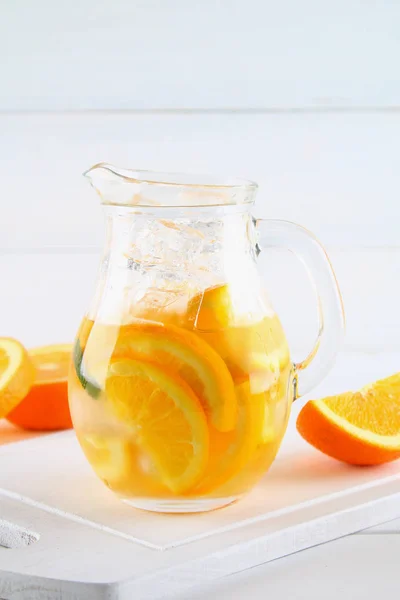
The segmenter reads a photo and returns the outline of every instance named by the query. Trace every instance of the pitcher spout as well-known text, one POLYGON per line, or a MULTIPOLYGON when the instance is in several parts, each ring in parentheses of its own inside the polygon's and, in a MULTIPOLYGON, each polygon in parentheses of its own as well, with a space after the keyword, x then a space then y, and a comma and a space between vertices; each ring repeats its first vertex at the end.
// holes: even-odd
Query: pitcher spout
POLYGON ((258 186, 252 181, 224 179, 208 175, 191 175, 175 173, 165 173, 142 170, 121 169, 107 163, 102 162, 95 165, 89 169, 83 174, 89 181, 100 197, 103 204, 111 205, 134 206, 196 207, 246 204, 250 205, 253 201, 258 186))
POLYGON ((124 176, 115 169, 112 165, 102 162, 103 163, 98 163, 91 167, 82 174, 89 181, 91 185, 100 197, 103 204, 117 204, 120 193, 118 189, 124 182, 124 176))
POLYGON ((102 162, 94 165, 88 169, 83 173, 83 176, 88 179, 94 187, 96 181, 100 178, 101 180, 105 176, 109 176, 114 174, 114 168, 110 165, 106 163, 102 162))

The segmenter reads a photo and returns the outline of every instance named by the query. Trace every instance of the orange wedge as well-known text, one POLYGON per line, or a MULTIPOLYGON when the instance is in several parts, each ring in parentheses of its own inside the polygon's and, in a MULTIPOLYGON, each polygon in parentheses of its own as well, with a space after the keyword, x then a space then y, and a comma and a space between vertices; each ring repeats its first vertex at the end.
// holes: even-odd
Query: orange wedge
POLYGON ((35 371, 25 348, 16 340, 9 338, 0 338, 0 418, 4 417, 26 396, 33 382, 35 371))
POLYGON ((108 376, 106 380, 106 395, 116 416, 122 421, 131 427, 136 439, 136 443, 144 450, 152 462, 162 482, 174 493, 184 493, 196 484, 201 477, 207 464, 209 449, 209 436, 207 422, 202 406, 194 393, 185 381, 152 363, 133 359, 114 359, 110 364, 108 376))
POLYGON ((206 413, 214 427, 220 431, 228 431, 235 428, 237 405, 233 381, 226 364, 217 353, 209 344, 190 331, 171 325, 141 322, 122 327, 115 347, 114 356, 147 360, 165 367, 168 371, 177 375, 188 384, 199 399, 206 413))
POLYGON ((40 347, 30 350, 29 355, 35 370, 34 382, 29 392, 25 397, 7 416, 9 421, 23 428, 31 430, 58 430, 72 428, 72 423, 68 403, 68 397, 67 380, 72 351, 72 345, 67 344, 40 347))
POLYGON ((297 428, 304 439, 327 455, 347 463, 358 465, 375 465, 391 461, 400 457, 400 373, 368 385, 355 392, 347 392, 342 394, 308 402, 301 411, 297 420, 297 428))

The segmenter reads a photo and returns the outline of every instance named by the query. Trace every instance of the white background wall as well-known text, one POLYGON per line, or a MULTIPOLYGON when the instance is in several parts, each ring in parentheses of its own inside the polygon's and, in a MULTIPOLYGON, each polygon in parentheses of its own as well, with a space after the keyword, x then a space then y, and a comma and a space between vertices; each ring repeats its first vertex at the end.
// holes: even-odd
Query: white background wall
MULTIPOLYGON (((313 230, 328 247, 343 292, 348 322, 347 349, 359 351, 400 350, 400 235, 400 3, 395 0, 302 0, 213 0, 126 0, 55 3, 48 0, 2 0, 0 4, 0 271, 1 275, 0 334, 18 336, 27 344, 70 340, 91 295, 102 237, 102 217, 96 198, 79 173, 102 159, 127 167, 220 173, 254 179, 260 183, 257 215, 298 221, 313 230)), ((271 253, 262 263, 276 307, 281 314, 295 349, 311 341, 313 323, 312 295, 304 276, 292 258, 271 253)))

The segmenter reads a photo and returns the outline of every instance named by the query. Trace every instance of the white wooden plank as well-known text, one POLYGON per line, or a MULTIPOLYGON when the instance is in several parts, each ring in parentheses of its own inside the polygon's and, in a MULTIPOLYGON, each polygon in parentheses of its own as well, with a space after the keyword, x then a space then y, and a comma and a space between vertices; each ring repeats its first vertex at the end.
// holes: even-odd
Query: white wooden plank
POLYGON ((8 59, 2 61, 0 103, 1 109, 83 109, 172 108, 346 106, 392 106, 400 103, 400 86, 396 73, 396 58, 400 52, 398 29, 400 10, 398 3, 387 1, 380 3, 339 0, 333 3, 287 0, 279 2, 256 0, 218 1, 206 0, 196 5, 180 0, 165 2, 161 0, 104 3, 93 0, 83 0, 71 7, 46 0, 5 0, 2 4, 2 18, 0 22, 0 54, 8 59))
POLYGON ((278 600, 302 600, 306 599, 311 600, 337 600, 338 595, 345 600, 357 600, 370 599, 386 595, 391 596, 398 587, 398 556, 400 549, 400 536, 375 535, 362 537, 351 536, 295 554, 271 563, 265 564, 200 587, 195 591, 176 596, 175 600, 207 600, 212 597, 221 600, 242 600, 247 597, 253 600, 264 600, 269 597, 278 600))
MULTIPOLYGON (((127 600, 133 597, 144 600, 172 597, 201 598, 203 593, 222 597, 230 591, 229 580, 217 582, 222 577, 375 524, 399 515, 399 463, 393 463, 374 470, 350 468, 324 457, 305 444, 294 431, 294 420, 304 401, 295 403, 290 427, 279 458, 263 483, 245 500, 225 510, 189 517, 153 515, 128 509, 94 478, 82 456, 76 455, 76 446, 66 447, 73 434, 57 434, 44 438, 3 446, 0 450, 0 518, 35 535, 37 539, 31 545, 11 550, 0 549, 0 596, 6 600, 127 600), (290 510, 284 509, 289 497, 293 497, 296 504, 290 510), (193 586, 209 583, 208 587, 193 591, 193 586), (90 507, 89 513, 81 513, 84 506, 90 507), (270 511, 274 504, 279 510, 270 511), (50 443, 52 450, 45 450, 50 443)), ((292 565, 295 574, 298 565, 311 564, 318 570, 319 559, 329 562, 328 577, 335 575, 338 585, 354 586, 361 559, 368 562, 373 549, 378 547, 378 566, 384 562, 391 578, 391 559, 399 536, 383 536, 389 553, 379 552, 381 535, 373 534, 349 543, 354 557, 357 548, 363 548, 345 578, 338 559, 342 548, 347 562, 345 541, 333 545, 329 555, 329 544, 316 552, 282 560, 285 566, 274 575, 277 562, 252 572, 254 585, 262 586, 261 573, 265 573, 265 584, 275 583, 269 589, 277 599, 290 589, 287 565, 292 565)), ((360 355, 357 361, 345 359, 318 389, 318 395, 358 386, 368 377, 380 377, 398 361, 398 355, 382 355, 379 359, 360 355)), ((310 594, 321 593, 322 582, 317 574, 310 594)), ((244 573, 238 580, 238 590, 247 577, 244 573)))
POLYGON ((0 115, 2 142, 0 149, 1 179, 1 198, 0 247, 9 249, 59 247, 91 247, 101 245, 103 235, 102 216, 98 197, 81 175, 86 168, 102 160, 124 166, 168 171, 209 172, 253 179, 261 184, 254 211, 258 216, 293 220, 309 228, 327 244, 339 246, 399 246, 398 225, 400 217, 400 176, 397 141, 400 137, 400 112, 389 114, 292 114, 288 115, 188 114, 165 115, 113 114, 49 115, 0 115))
POLYGON ((358 532, 363 535, 378 534, 400 534, 400 519, 395 519, 379 525, 365 530, 366 531, 358 532))
MULTIPOLYGON (((399 348, 400 326, 398 315, 398 301, 400 274, 400 252, 396 249, 337 249, 328 246, 328 252, 334 268, 342 294, 346 317, 345 349, 353 351, 391 351, 399 348)), ((296 360, 304 354, 304 348, 311 348, 317 332, 315 301, 308 279, 295 258, 287 254, 271 251, 260 255, 260 272, 266 277, 266 285, 274 307, 281 318, 296 360)))
MULTIPOLYGON (((94 292, 99 258, 96 253, 86 254, 26 254, 16 255, 0 254, 0 269, 2 285, 0 320, 0 334, 18 338, 28 347, 42 344, 68 342, 73 340, 83 314, 87 311, 94 292)), ((398 318, 398 306, 400 271, 400 250, 339 250, 331 249, 330 254, 343 295, 347 318, 347 331, 345 346, 346 350, 371 352, 384 351, 395 351, 400 349, 400 324, 398 318)), ((266 286, 275 309, 282 320, 295 360, 300 360, 311 347, 317 330, 315 301, 312 289, 302 266, 292 256, 277 252, 269 251, 260 256, 260 273, 265 276, 266 286)))
POLYGON ((29 431, 18 428, 14 426, 3 418, 0 422, 0 445, 8 444, 44 435, 43 432, 29 431))
POLYGON ((155 553, 144 547, 135 545, 122 539, 42 511, 2 497, 0 501, 0 513, 10 522, 29 531, 39 539, 28 546, 10 549, 0 548, 0 597, 5 600, 52 600, 56 598, 64 600, 103 600, 117 597, 112 591, 110 583, 132 577, 144 567, 149 559, 149 555, 153 558, 155 553))
MULTIPOLYGON (((366 469, 352 469, 354 482, 351 488, 323 496, 332 481, 332 473, 338 472, 333 461, 326 464, 324 477, 313 457, 303 455, 303 470, 298 482, 300 491, 309 485, 314 488, 314 500, 296 505, 291 511, 267 512, 271 493, 285 502, 285 486, 299 470, 295 463, 300 448, 291 445, 292 455, 287 457, 290 478, 281 460, 281 476, 270 489, 259 498, 258 506, 264 505, 265 514, 259 513, 253 503, 253 516, 241 522, 251 504, 244 500, 236 506, 237 513, 228 526, 220 527, 218 531, 210 530, 209 517, 220 522, 230 509, 213 513, 183 517, 147 514, 130 509, 129 516, 119 523, 125 533, 134 526, 141 527, 146 541, 153 535, 184 536, 182 545, 166 545, 164 551, 153 549, 113 534, 111 529, 95 527, 74 512, 69 515, 59 509, 52 511, 39 504, 34 505, 22 497, 18 500, 2 490, 0 496, 0 509, 7 520, 34 533, 39 539, 27 547, 12 550, 0 549, 0 590, 5 600, 27 600, 46 597, 50 600, 77 600, 90 598, 124 600, 134 597, 138 600, 146 600, 167 597, 236 572, 347 534, 399 514, 400 483, 398 469, 396 474, 378 479, 373 475, 369 485, 357 485, 365 477, 366 469), (187 537, 196 522, 207 535, 187 537), (313 481, 305 482, 310 474, 313 481), (146 518, 147 527, 142 526, 146 518)), ((58 472, 67 476, 62 485, 54 478, 53 498, 70 494, 69 470, 73 470, 81 492, 81 506, 90 504, 94 514, 99 504, 104 506, 104 498, 98 489, 90 494, 72 453, 61 456, 63 448, 59 442, 69 434, 60 434, 43 439, 44 443, 52 442, 51 455, 58 454, 58 472)), ((40 463, 40 439, 1 448, 1 473, 6 462, 19 471, 21 464, 17 454, 24 460, 35 453, 40 463)), ((48 452, 41 467, 36 469, 35 476, 44 484, 53 476, 53 472, 46 472, 48 452)), ((122 504, 115 500, 105 514, 117 523, 121 516, 122 504)), ((32 466, 25 462, 24 478, 30 478, 32 466)), ((15 488, 17 476, 8 480, 10 488, 15 488)))
POLYGON ((28 546, 36 542, 40 536, 34 532, 26 530, 26 529, 19 526, 12 522, 1 519, 0 522, 0 548, 14 549, 28 546))
MULTIPOLYGON (((400 466, 396 463, 387 464, 378 469, 355 469, 328 458, 314 450, 293 432, 288 438, 271 470, 256 489, 246 499, 219 512, 215 511, 185 518, 184 527, 180 527, 182 520, 180 516, 166 516, 137 512, 127 505, 122 503, 95 477, 85 459, 72 432, 65 433, 2 447, 0 453, 0 495, 16 500, 71 519, 80 523, 90 523, 92 527, 105 531, 154 549, 163 550, 189 544, 239 528, 269 520, 269 533, 278 531, 276 523, 286 516, 290 519, 295 512, 329 502, 346 503, 345 497, 356 496, 373 499, 377 493, 372 490, 388 488, 386 495, 397 492, 396 483, 400 477, 400 466)), ((387 518, 395 516, 392 511, 387 518)))
POLYGON ((26 255, 12 256, 4 255, 0 256, 0 271, 4 278, 2 304, 1 331, 3 336, 15 337, 29 347, 54 343, 72 343, 81 320, 88 307, 93 293, 99 260, 96 254, 81 255, 77 254, 68 255, 58 254, 44 255, 26 255))
MULTIPOLYGON (((223 552, 217 552, 217 544, 209 546, 209 557, 204 553, 206 548, 198 549, 188 548, 158 553, 147 550, 91 530, 85 530, 63 520, 20 505, 11 504, 1 500, 1 508, 8 514, 13 514, 18 521, 41 527, 42 535, 38 542, 28 548, 14 551, 0 549, 0 590, 3 600, 127 600, 133 597, 138 600, 181 597, 180 592, 184 591, 184 598, 199 597, 205 592, 224 590, 229 581, 220 577, 229 573, 229 563, 234 572, 242 571, 253 564, 260 564, 281 550, 275 538, 269 547, 259 545, 257 556, 249 544, 238 551, 237 545, 232 545, 228 565, 223 552), (140 569, 144 567, 147 555, 147 575, 140 577, 140 569), (200 588, 197 593, 194 587, 211 582, 213 587, 200 588), (185 568, 178 571, 174 567, 180 560, 185 568), (185 565, 183 551, 187 560, 185 565)), ((350 545, 352 552, 356 548, 380 548, 382 538, 388 551, 379 556, 393 556, 388 550, 395 551, 399 538, 384 536, 372 536, 362 540, 354 536, 317 549, 312 552, 273 562, 269 570, 267 566, 251 571, 255 583, 261 583, 258 573, 274 573, 276 565, 285 564, 300 565, 314 557, 311 564, 318 565, 320 559, 335 564, 336 549, 350 545), (370 540, 374 537, 378 538, 373 545, 370 540)), ((298 536, 292 548, 302 549, 310 541, 298 536)), ((279 576, 271 579, 283 586, 283 581, 279 576)), ((239 582, 247 579, 244 573, 239 578, 239 582)), ((392 567, 391 559, 385 565, 392 567)))

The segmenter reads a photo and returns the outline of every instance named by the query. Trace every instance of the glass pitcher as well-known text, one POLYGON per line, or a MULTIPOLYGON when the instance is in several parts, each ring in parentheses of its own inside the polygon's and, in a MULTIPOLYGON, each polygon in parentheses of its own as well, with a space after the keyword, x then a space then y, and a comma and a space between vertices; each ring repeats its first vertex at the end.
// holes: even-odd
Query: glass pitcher
POLYGON ((315 386, 328 371, 343 337, 344 319, 339 288, 325 251, 311 234, 292 222, 255 220, 251 212, 258 185, 250 181, 119 169, 100 163, 85 173, 105 207, 107 232, 94 301, 77 334, 69 384, 70 407, 76 433, 83 450, 95 472, 121 499, 135 507, 160 512, 198 512, 226 506, 246 494, 267 471, 276 456, 287 426, 292 401, 315 386), (282 246, 295 252, 308 269, 318 294, 319 332, 315 347, 307 358, 299 364, 292 363, 286 338, 278 317, 269 303, 257 266, 257 255, 269 246, 282 246))

